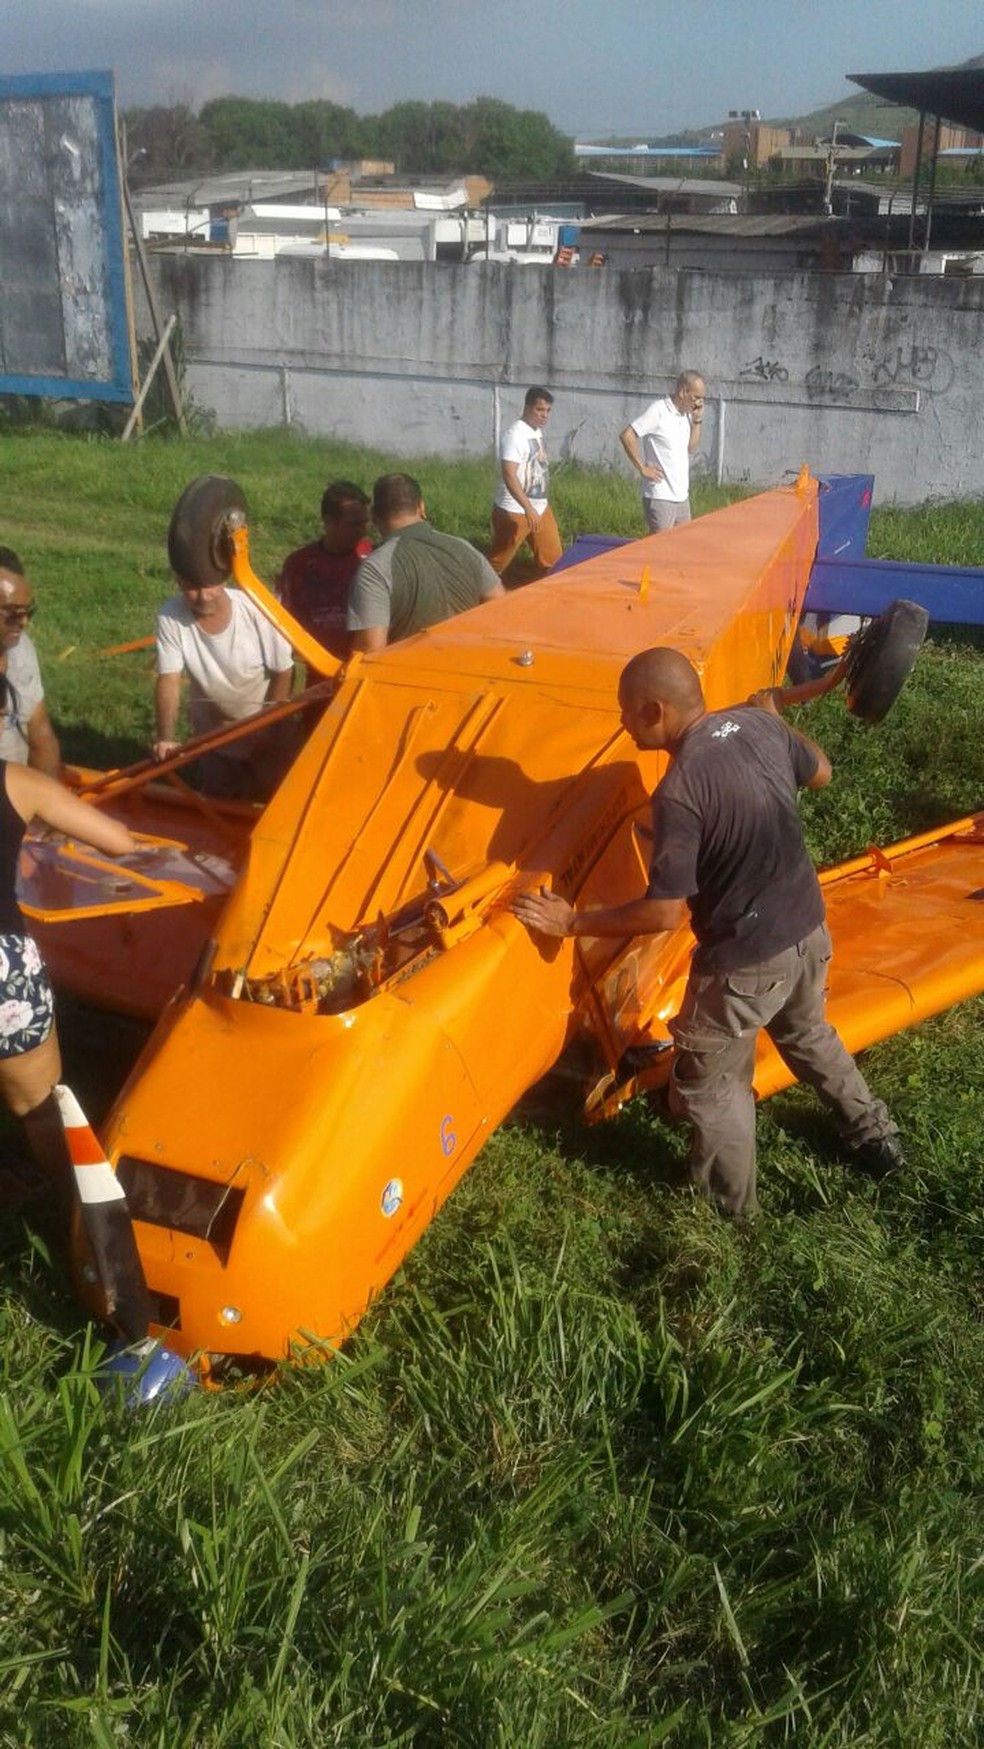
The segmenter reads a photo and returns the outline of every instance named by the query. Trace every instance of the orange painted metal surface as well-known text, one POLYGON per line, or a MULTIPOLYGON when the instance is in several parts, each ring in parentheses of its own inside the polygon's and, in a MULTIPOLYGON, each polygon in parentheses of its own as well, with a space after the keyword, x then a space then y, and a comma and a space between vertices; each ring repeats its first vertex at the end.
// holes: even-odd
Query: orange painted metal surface
POLYGON ((207 977, 168 1010, 107 1122, 106 1147, 126 1186, 145 1270, 167 1341, 177 1349, 277 1359, 308 1338, 333 1345, 346 1337, 515 1100, 552 1064, 594 1000, 573 944, 535 942, 507 909, 513 891, 543 879, 574 899, 600 885, 609 903, 638 894, 645 860, 636 829, 662 768, 661 756, 639 755, 620 727, 615 691, 622 666, 639 649, 662 642, 683 650, 701 670, 710 707, 723 706, 781 678, 805 590, 817 534, 816 484, 808 479, 603 556, 345 667, 332 702, 249 837, 238 880, 216 923, 207 977))
MULTIPOLYGON (((820 876, 834 948, 826 1014, 852 1053, 932 1016, 984 990, 984 814, 963 819, 823 871, 820 876)), ((681 928, 662 952, 653 952, 643 940, 620 945, 615 959, 597 970, 596 1001, 607 1017, 606 1056, 608 1067, 588 1101, 588 1116, 595 1120, 611 1117, 629 1098, 668 1080, 671 1057, 669 1024, 681 1004, 694 943, 689 928, 681 928), (624 1052, 653 1051, 652 1064, 621 1080, 616 1070, 624 1052)), ((756 1095, 763 1099, 791 1084, 793 1076, 763 1032, 759 1044, 755 1080, 756 1095)), ((602 943, 584 942, 583 962, 590 978, 592 957, 602 943)))
MULTIPOLYGON (((852 1053, 937 1013, 984 990, 984 813, 866 855, 821 874, 834 946, 828 1013, 852 1053)), ((756 1076, 756 1090, 762 1098, 789 1084, 793 1078, 772 1047, 761 1053, 756 1076)))

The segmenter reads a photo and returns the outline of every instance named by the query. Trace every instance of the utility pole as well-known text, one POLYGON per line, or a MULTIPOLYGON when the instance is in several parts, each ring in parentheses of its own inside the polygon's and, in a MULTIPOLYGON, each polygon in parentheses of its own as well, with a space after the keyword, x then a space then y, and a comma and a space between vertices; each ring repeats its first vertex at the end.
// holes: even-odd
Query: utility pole
POLYGON ((839 118, 834 121, 831 135, 826 154, 826 168, 823 211, 826 216, 831 216, 833 211, 832 202, 832 188, 835 175, 837 158, 837 142, 838 130, 843 125, 839 118))

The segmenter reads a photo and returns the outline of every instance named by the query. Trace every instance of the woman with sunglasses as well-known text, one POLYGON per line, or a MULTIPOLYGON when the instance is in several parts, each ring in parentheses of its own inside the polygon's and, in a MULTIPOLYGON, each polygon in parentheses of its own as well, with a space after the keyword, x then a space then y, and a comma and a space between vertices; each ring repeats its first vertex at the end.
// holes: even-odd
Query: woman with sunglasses
POLYGON ((0 546, 0 675, 7 680, 6 699, 0 719, 0 759, 28 765, 52 777, 57 775, 60 767, 60 748, 46 708, 37 655, 26 629, 36 610, 32 592, 19 557, 12 549, 0 546))

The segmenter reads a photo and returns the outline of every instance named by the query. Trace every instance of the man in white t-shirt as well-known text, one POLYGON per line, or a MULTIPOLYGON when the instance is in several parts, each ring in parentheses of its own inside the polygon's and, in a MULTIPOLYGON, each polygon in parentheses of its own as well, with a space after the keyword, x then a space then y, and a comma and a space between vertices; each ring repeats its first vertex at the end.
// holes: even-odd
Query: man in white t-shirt
MULTIPOLYGON (((152 750, 157 761, 165 759, 180 747, 176 736, 182 674, 189 675, 189 715, 194 736, 261 713, 265 704, 285 700, 290 694, 293 672, 292 646, 243 593, 220 584, 196 587, 177 579, 181 593, 167 601, 158 613, 156 642, 158 674, 155 696, 156 737, 152 750)), ((286 733, 292 724, 276 724, 207 753, 202 760, 202 785, 214 795, 261 800, 274 786, 290 758, 286 733)))
POLYGON ((655 400, 620 433, 620 441, 627 456, 643 480, 643 508, 650 534, 663 531, 691 520, 689 496, 690 462, 700 443, 705 391, 704 381, 699 372, 687 370, 679 375, 673 393, 655 400))
POLYGON ((499 455, 501 479, 492 510, 492 544, 488 561, 500 578, 524 541, 528 543, 540 575, 549 571, 562 555, 563 548, 554 515, 549 505, 549 466, 542 433, 550 416, 554 397, 546 388, 536 385, 527 389, 522 417, 508 427, 501 441, 499 455))

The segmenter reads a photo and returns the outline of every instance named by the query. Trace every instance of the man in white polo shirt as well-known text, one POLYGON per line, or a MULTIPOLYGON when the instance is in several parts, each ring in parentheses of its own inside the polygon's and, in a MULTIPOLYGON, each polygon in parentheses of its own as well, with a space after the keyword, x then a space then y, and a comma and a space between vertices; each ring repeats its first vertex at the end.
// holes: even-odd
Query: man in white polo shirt
MULTIPOLYGON (((293 672, 292 646, 242 593, 219 584, 197 587, 178 579, 181 593, 167 601, 158 613, 156 642, 158 673, 155 696, 156 736, 152 749, 155 759, 164 760, 181 745, 176 737, 182 673, 187 673, 190 682, 189 715, 194 736, 252 716, 290 695, 293 672)), ((263 800, 271 791, 289 759, 285 733, 291 724, 276 724, 206 754, 202 760, 202 786, 217 796, 263 800)))
POLYGON ((689 497, 690 462, 700 443, 705 391, 704 381, 699 372, 688 369, 679 375, 673 393, 655 400, 620 433, 620 441, 627 456, 643 480, 643 508, 650 533, 660 532, 689 521, 691 517, 689 497))

